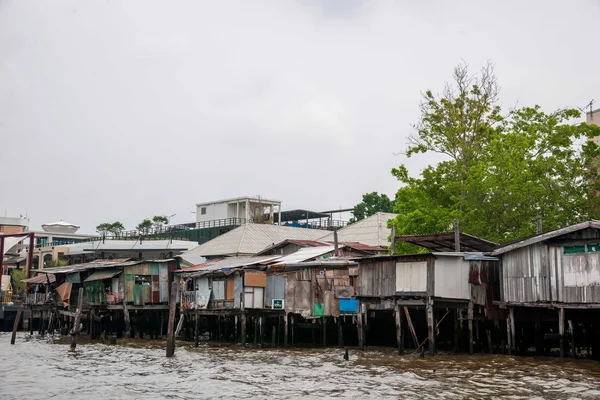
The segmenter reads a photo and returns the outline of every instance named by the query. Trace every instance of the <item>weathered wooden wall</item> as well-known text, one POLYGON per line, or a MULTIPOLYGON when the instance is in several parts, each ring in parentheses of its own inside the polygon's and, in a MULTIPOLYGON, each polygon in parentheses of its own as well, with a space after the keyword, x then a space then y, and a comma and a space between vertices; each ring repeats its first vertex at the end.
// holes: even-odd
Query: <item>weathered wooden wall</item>
POLYGON ((396 259, 391 258, 386 258, 364 259, 359 262, 360 266, 359 271, 357 287, 357 296, 374 296, 379 297, 394 296, 396 292, 396 259))
POLYGON ((463 256, 436 256, 434 267, 435 276, 434 285, 434 296, 452 299, 461 299, 468 300, 470 297, 469 274, 470 268, 469 262, 465 260, 463 256))

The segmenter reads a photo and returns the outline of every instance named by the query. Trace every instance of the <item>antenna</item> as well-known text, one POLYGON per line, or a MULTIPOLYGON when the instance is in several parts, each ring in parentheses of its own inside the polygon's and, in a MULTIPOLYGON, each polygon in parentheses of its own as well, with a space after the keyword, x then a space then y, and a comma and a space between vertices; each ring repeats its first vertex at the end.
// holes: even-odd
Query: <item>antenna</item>
POLYGON ((595 99, 592 99, 589 103, 582 107, 578 107, 579 110, 585 113, 587 113, 588 111, 584 110, 587 108, 589 108, 589 112, 591 114, 593 110, 593 105, 595 101, 595 99))

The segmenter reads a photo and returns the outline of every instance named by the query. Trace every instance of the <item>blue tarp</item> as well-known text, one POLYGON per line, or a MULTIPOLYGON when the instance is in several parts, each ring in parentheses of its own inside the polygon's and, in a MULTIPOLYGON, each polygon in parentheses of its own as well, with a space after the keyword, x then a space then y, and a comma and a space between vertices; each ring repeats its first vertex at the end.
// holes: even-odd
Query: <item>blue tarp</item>
POLYGON ((356 299, 339 299, 340 311, 342 313, 356 313, 358 310, 358 300, 356 299))

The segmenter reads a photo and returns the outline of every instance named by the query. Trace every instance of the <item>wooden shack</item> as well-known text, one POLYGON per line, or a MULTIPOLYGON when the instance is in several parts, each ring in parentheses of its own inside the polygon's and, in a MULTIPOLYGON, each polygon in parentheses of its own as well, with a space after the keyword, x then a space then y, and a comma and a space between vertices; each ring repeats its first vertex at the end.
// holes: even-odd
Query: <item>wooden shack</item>
POLYGON ((502 306, 509 310, 507 339, 512 350, 523 353, 534 346, 538 353, 546 353, 549 348, 559 347, 561 356, 567 351, 573 356, 581 354, 600 357, 600 331, 595 321, 600 315, 600 221, 591 220, 552 231, 543 233, 504 245, 494 250, 491 254, 501 259, 502 306), (567 340, 569 348, 565 349, 567 340))
MULTIPOLYGON (((470 278, 485 262, 486 270, 493 267, 497 259, 478 253, 448 252, 406 255, 394 255, 371 257, 358 260, 359 264, 357 291, 356 296, 360 302, 364 326, 371 326, 380 333, 379 337, 373 338, 369 342, 373 344, 388 344, 395 341, 401 354, 411 340, 413 349, 420 350, 426 343, 432 355, 436 350, 436 341, 442 340, 456 350, 460 349, 460 338, 466 336, 464 330, 468 328, 469 348, 473 352, 473 343, 482 343, 478 336, 479 326, 476 322, 474 333, 473 320, 484 320, 487 313, 476 315, 474 297, 479 297, 477 302, 485 308, 493 308, 493 301, 487 297, 487 292, 492 296, 499 291, 497 282, 487 279, 488 273, 484 282, 478 279, 475 286, 470 282, 470 278), (462 324, 465 319, 469 322, 467 328, 462 324), (389 328, 395 326, 395 331, 389 328)), ((363 338, 365 333, 358 333, 363 338)))

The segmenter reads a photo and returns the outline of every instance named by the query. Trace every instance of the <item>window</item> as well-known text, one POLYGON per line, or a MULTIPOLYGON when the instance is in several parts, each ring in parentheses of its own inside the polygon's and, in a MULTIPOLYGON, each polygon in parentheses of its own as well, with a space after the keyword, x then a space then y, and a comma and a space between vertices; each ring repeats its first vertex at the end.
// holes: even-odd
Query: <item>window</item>
POLYGON ((312 277, 312 273, 311 275, 312 270, 309 268, 306 268, 296 271, 296 280, 301 281, 310 281, 312 277))
POLYGON ((202 207, 201 210, 201 215, 205 215, 206 213, 206 207, 202 207))
POLYGON ((581 245, 579 246, 565 246, 564 249, 563 254, 568 254, 585 253, 585 245, 581 245))
POLYGON ((591 244, 587 246, 588 250, 588 252, 600 252, 600 244, 591 244))

